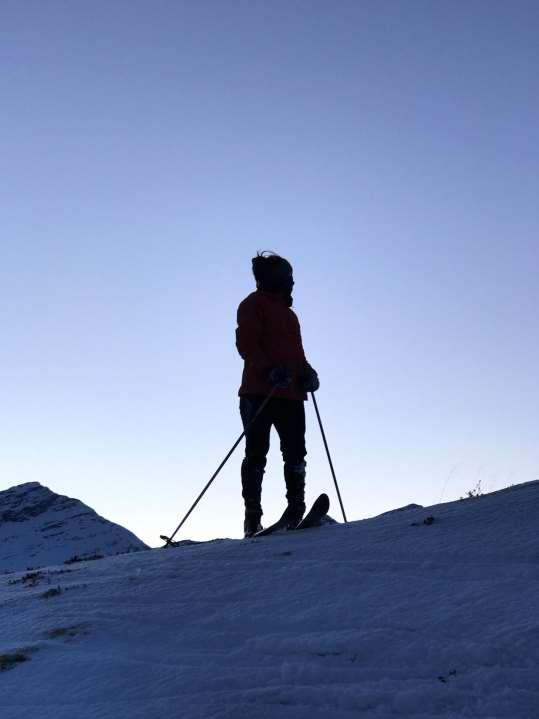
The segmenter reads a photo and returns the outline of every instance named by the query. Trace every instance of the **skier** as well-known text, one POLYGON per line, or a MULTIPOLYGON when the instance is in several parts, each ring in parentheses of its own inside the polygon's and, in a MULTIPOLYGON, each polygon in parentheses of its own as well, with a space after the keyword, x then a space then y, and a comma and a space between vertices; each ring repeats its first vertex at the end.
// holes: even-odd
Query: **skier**
POLYGON ((298 319, 292 308, 293 268, 287 260, 274 253, 262 252, 252 259, 252 267, 257 289, 240 303, 237 314, 236 346, 244 362, 242 381, 239 391, 241 417, 245 429, 273 388, 274 395, 246 433, 245 455, 241 469, 242 492, 245 508, 244 534, 247 538, 260 530, 262 513, 261 500, 262 483, 270 441, 271 426, 275 426, 280 439, 280 446, 284 462, 287 505, 285 512, 285 526, 296 527, 305 512, 305 417, 304 402, 307 398, 307 392, 315 392, 319 387, 318 375, 305 358, 298 319))

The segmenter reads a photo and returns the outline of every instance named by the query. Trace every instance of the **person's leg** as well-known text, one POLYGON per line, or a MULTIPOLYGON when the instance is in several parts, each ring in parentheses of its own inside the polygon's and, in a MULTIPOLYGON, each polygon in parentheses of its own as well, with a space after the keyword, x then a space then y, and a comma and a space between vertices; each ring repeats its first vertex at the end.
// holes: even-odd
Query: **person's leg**
MULTIPOLYGON (((246 535, 254 533, 258 528, 262 514, 261 499, 262 483, 267 454, 269 449, 272 420, 268 405, 266 407, 246 432, 245 455, 241 468, 242 491, 245 507, 245 522, 244 529, 246 535)), ((240 412, 244 428, 249 424, 265 398, 260 396, 249 395, 240 397, 240 412)))
POLYGON ((284 463, 284 472, 289 513, 291 517, 291 524, 299 522, 305 511, 305 457, 307 453, 305 445, 305 412, 303 400, 285 400, 275 399, 274 423, 280 438, 280 445, 284 463))

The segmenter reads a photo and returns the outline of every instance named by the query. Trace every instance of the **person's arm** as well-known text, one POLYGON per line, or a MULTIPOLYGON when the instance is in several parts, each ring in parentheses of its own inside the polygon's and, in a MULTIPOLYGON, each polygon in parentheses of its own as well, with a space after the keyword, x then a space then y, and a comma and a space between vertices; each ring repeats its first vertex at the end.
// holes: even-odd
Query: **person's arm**
POLYGON ((237 314, 236 346, 240 355, 247 364, 251 365, 260 376, 265 377, 271 368, 270 364, 261 346, 261 341, 263 329, 263 317, 261 308, 255 302, 245 301, 240 304, 237 314))
POLYGON ((301 331, 298 320, 298 328, 299 340, 303 361, 303 371, 301 381, 303 388, 306 392, 312 392, 317 391, 320 385, 318 375, 317 373, 307 360, 305 354, 301 335, 301 331))

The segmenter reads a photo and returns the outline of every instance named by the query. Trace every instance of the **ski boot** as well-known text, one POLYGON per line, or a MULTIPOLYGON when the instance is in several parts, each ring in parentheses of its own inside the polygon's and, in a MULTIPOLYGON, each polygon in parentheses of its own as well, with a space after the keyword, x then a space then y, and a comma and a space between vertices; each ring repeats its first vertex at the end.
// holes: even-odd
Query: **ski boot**
POLYGON ((241 469, 242 487, 242 494, 245 506, 244 533, 245 538, 249 537, 262 529, 260 521, 262 515, 261 500, 261 493, 262 481, 264 473, 265 458, 255 460, 245 457, 242 463, 241 469))
POLYGON ((281 519, 283 523, 287 528, 294 529, 302 519, 306 509, 304 498, 305 496, 305 461, 293 464, 286 462, 284 468, 285 481, 287 490, 286 495, 288 505, 281 519))
POLYGON ((246 510, 245 514, 244 525, 244 538, 248 538, 253 536, 257 532, 262 530, 261 520, 261 513, 253 512, 246 510))

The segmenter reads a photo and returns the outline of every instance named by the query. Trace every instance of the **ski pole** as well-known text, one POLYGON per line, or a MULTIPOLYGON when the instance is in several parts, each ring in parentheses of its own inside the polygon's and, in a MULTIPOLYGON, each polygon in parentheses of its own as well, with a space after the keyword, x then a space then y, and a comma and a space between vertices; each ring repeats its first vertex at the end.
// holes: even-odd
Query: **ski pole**
POLYGON ((315 396, 314 397, 314 392, 311 392, 311 396, 313 401, 316 413, 322 436, 330 467, 334 482, 338 498, 342 512, 345 524, 347 520, 341 496, 335 473, 327 442, 315 396))
POLYGON ((269 394, 260 406, 252 418, 245 427, 242 433, 207 483, 177 527, 170 537, 160 534, 160 538, 166 542, 165 547, 169 546, 173 543, 173 539, 197 505, 215 479, 230 457, 249 429, 266 406, 274 394, 278 387, 274 386, 269 394))

